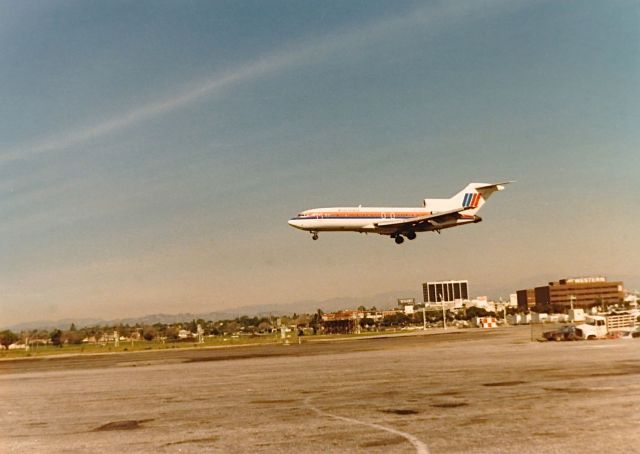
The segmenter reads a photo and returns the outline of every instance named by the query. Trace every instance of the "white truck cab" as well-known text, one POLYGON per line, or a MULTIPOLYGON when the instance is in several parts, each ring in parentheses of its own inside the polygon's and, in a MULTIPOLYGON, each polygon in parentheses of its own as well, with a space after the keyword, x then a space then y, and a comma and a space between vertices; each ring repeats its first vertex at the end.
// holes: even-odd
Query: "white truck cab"
POLYGON ((593 315, 585 316, 585 323, 576 326, 576 336, 581 339, 589 340, 605 338, 608 333, 606 319, 604 316, 593 315))

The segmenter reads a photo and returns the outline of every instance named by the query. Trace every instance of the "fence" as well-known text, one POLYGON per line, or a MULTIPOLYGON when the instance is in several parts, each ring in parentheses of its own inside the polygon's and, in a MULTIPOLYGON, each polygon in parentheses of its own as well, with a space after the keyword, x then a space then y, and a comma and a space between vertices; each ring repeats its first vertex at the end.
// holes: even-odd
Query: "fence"
POLYGON ((636 325, 636 316, 631 314, 621 314, 619 315, 610 315, 606 317, 607 330, 610 332, 615 331, 623 330, 627 329, 636 325))

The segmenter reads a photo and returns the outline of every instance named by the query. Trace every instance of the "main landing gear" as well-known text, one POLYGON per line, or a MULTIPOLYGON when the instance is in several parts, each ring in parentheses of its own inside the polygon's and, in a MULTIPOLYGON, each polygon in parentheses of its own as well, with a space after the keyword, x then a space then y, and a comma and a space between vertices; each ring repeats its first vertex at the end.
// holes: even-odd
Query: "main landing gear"
MULTIPOLYGON (((390 236, 395 239, 394 240, 396 244, 402 244, 404 241, 404 237, 399 233, 390 236)), ((413 240, 416 238, 416 234, 414 231, 409 231, 404 234, 409 240, 413 240)))

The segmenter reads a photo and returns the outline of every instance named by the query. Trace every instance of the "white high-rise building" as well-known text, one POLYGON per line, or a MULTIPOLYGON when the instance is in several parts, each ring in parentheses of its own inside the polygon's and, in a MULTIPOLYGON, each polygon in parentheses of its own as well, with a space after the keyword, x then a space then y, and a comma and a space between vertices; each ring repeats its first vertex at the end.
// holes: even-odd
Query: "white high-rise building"
POLYGON ((430 305, 444 303, 456 303, 460 304, 464 301, 469 300, 468 280, 449 280, 447 281, 436 281, 423 283, 423 297, 425 304, 430 305))

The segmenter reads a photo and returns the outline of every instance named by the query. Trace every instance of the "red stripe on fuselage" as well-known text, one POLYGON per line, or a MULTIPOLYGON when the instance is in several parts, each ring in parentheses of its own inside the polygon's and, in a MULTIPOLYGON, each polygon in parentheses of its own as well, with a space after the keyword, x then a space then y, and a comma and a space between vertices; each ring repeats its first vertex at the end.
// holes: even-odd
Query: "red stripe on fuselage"
POLYGON ((432 212, 396 212, 392 211, 388 212, 378 211, 355 211, 351 212, 341 211, 337 212, 333 211, 332 212, 324 211, 322 212, 312 212, 303 214, 306 216, 313 217, 317 217, 321 216, 326 217, 363 218, 404 217, 418 217, 433 214, 432 212))

